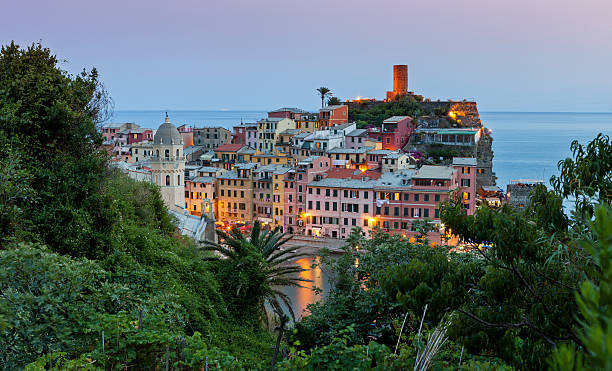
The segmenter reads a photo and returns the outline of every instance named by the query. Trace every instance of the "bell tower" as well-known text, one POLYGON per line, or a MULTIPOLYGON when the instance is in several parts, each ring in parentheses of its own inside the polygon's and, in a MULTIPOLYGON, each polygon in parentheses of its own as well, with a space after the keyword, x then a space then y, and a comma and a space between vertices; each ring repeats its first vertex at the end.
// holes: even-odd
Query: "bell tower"
POLYGON ((165 122, 159 128, 154 136, 153 151, 150 161, 152 172, 151 177, 151 181, 160 187, 162 197, 168 209, 182 213, 185 207, 184 184, 184 176, 185 162, 183 152, 183 142, 182 137, 175 126, 171 122, 166 112, 165 122))

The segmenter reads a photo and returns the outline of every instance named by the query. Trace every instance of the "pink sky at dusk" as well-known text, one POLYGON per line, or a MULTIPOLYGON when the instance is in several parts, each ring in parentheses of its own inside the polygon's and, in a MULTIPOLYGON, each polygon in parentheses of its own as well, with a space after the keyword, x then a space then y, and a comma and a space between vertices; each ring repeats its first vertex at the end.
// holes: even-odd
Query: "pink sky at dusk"
POLYGON ((392 87, 392 64, 409 64, 409 89, 432 99, 477 99, 481 111, 612 111, 612 0, 530 0, 502 1, 480 0, 454 1, 274 1, 183 1, 133 0, 96 2, 71 0, 45 1, 3 1, 3 20, 0 24, 0 44, 14 40, 24 46, 40 40, 66 62, 63 67, 72 72, 95 66, 115 101, 116 109, 270 109, 282 106, 296 106, 308 109, 316 108, 319 102, 313 90, 326 85, 341 99, 358 96, 381 97, 392 87))

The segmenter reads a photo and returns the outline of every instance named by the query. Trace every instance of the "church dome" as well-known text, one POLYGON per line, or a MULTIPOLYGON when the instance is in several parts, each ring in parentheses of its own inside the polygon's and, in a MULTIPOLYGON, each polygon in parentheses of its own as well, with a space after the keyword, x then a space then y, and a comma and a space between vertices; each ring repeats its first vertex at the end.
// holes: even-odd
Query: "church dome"
POLYGON ((170 145, 183 144, 182 136, 174 125, 170 123, 168 115, 166 115, 165 122, 160 126, 155 134, 154 139, 154 144, 163 145, 170 145))

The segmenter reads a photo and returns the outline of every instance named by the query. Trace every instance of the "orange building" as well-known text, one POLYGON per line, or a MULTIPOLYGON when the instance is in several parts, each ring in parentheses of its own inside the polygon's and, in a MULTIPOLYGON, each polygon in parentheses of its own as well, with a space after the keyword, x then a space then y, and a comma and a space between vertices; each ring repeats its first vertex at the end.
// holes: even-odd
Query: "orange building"
POLYGON ((319 118, 319 130, 323 129, 339 124, 337 125, 348 123, 348 105, 332 105, 320 109, 319 118))

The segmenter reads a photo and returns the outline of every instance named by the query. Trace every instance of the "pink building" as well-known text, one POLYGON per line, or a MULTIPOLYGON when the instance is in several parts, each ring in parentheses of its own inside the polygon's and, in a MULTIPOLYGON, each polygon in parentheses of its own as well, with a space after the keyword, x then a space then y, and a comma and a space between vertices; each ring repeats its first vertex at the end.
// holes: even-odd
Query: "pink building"
POLYGON ((416 128, 416 121, 413 121, 411 117, 407 116, 393 116, 383 121, 381 131, 382 149, 396 150, 401 149, 405 146, 411 134, 416 128))
POLYGON ((327 157, 308 157, 298 162, 294 168, 285 174, 284 211, 284 219, 285 230, 290 233, 305 234, 308 214, 306 208, 307 204, 306 200, 308 184, 313 181, 322 179, 330 168, 331 162, 327 157))
POLYGON ((143 141, 153 141, 153 130, 146 128, 136 128, 134 129, 127 129, 120 132, 120 136, 127 136, 127 144, 137 143, 143 141))
POLYGON ((345 147, 350 149, 354 149, 362 147, 366 145, 365 143, 369 138, 368 133, 366 129, 356 129, 346 135, 346 140, 345 147))
POLYGON ((258 144, 257 125, 256 123, 251 123, 249 124, 245 124, 246 130, 246 135, 245 144, 250 147, 254 149, 256 149, 258 144))
POLYGON ((475 213, 476 197, 476 190, 475 186, 476 182, 476 174, 477 160, 474 158, 462 158, 453 158, 453 168, 457 169, 460 191, 460 195, 463 201, 464 208, 466 209, 468 215, 475 213))
POLYGON ((328 177, 321 179, 316 179, 308 184, 308 190, 306 196, 306 217, 305 234, 344 238, 349 235, 353 227, 361 227, 366 236, 370 235, 373 228, 377 226, 390 234, 400 234, 413 239, 417 234, 418 221, 428 220, 432 229, 428 236, 431 242, 441 243, 441 235, 444 231, 441 225, 439 204, 448 198, 451 192, 458 191, 466 201, 466 211, 469 215, 474 212, 475 177, 475 165, 473 159, 462 159, 456 159, 456 166, 436 166, 426 165, 417 170, 403 170, 381 174, 375 171, 362 172, 348 169, 334 169, 328 172, 328 177))
POLYGON ((335 238, 347 238, 354 227, 361 227, 365 236, 369 235, 373 225, 373 211, 374 187, 381 174, 375 171, 362 171, 351 169, 334 168, 329 170, 326 178, 309 183, 306 196, 307 204, 307 235, 324 236, 335 238))
POLYGON ((231 139, 230 143, 234 144, 246 144, 246 127, 243 125, 233 126, 233 131, 231 139))

